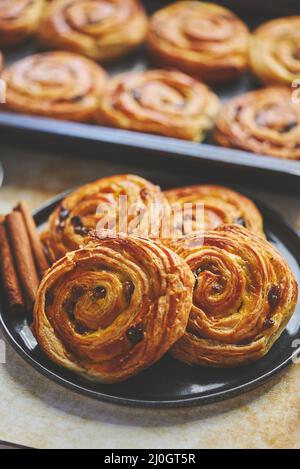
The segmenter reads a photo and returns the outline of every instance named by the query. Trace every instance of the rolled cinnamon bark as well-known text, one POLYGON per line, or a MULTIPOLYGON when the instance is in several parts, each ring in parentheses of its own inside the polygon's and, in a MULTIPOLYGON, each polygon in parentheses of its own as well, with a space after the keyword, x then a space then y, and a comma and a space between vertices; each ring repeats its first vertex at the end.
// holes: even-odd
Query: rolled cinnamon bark
POLYGON ((16 267, 19 278, 22 285, 27 308, 30 310, 34 304, 39 284, 39 280, 31 247, 30 241, 22 214, 19 212, 15 211, 6 216, 6 224, 10 241, 11 243, 13 253, 16 267))
POLYGON ((41 278, 45 272, 49 268, 49 264, 45 254, 37 232, 36 225, 29 209, 28 205, 24 202, 20 202, 14 210, 21 213, 23 217, 26 227, 29 238, 37 270, 41 278))
POLYGON ((25 302, 22 293, 17 274, 15 267, 14 260, 10 246, 6 229, 4 224, 5 218, 1 216, 0 219, 0 259, 1 257, 0 268, 1 276, 3 287, 3 292, 7 299, 9 307, 13 313, 17 314, 21 314, 25 312, 25 302))

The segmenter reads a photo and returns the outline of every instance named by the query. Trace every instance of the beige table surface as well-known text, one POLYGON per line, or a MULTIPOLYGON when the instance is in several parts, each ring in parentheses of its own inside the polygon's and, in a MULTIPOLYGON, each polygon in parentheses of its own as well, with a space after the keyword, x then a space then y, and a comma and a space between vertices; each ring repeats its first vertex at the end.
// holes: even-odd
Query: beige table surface
MULTIPOLYGON (((103 448, 107 449, 142 448, 300 448, 300 365, 294 365, 263 387, 234 399, 205 407, 177 410, 151 410, 127 408, 94 401, 66 390, 43 377, 28 365, 7 345, 6 364, 0 365, 0 440, 37 448, 103 448)), ((8 212, 19 199, 26 199, 33 209, 50 197, 68 188, 106 175, 126 171, 121 165, 109 166, 105 163, 75 158, 71 160, 59 154, 55 155, 35 151, 16 150, 0 145, 0 161, 4 164, 5 174, 3 186, 0 192, 0 213, 8 212)), ((288 220, 300 229, 299 199, 255 191, 255 193, 284 214, 288 220)), ((151 172, 135 168, 136 173, 152 178, 151 172)))

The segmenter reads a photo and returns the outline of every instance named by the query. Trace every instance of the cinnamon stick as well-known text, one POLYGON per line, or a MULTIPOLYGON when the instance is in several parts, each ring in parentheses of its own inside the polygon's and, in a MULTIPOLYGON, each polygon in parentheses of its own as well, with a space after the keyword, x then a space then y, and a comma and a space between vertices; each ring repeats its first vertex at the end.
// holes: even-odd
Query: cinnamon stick
POLYGON ((49 265, 44 250, 37 232, 36 225, 32 216, 30 210, 28 206, 25 202, 20 202, 15 210, 20 212, 22 214, 30 241, 31 246, 34 258, 39 275, 42 277, 47 269, 48 271, 49 265))
POLYGON ((22 285, 27 308, 30 310, 34 304, 39 284, 39 280, 31 247, 30 241, 22 214, 16 211, 6 216, 6 225, 17 270, 18 276, 22 285))
POLYGON ((25 311, 25 302, 22 293, 17 274, 14 263, 14 260, 10 246, 6 229, 4 223, 5 218, 1 216, 0 219, 0 269, 4 293, 7 297, 8 305, 12 312, 16 314, 23 314, 25 311))

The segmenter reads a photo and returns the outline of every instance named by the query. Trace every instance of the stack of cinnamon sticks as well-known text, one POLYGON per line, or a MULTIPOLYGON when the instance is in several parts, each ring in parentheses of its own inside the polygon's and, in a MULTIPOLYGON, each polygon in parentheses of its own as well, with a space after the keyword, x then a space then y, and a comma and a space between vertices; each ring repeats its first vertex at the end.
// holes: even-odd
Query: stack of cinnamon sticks
POLYGON ((0 274, 3 288, 3 292, 6 297, 9 306, 12 312, 19 314, 31 311, 35 300, 40 281, 45 271, 49 268, 49 264, 45 254, 37 232, 34 220, 26 203, 22 202, 6 217, 0 216, 0 274))

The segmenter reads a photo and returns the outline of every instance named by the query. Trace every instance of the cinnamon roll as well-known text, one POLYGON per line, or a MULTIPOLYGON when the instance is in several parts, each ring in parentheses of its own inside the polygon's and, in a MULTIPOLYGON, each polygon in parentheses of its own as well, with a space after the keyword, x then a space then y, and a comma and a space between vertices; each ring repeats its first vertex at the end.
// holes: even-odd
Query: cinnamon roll
POLYGON ((208 82, 224 82, 238 77, 248 66, 248 55, 249 33, 246 25, 233 13, 224 7, 211 3, 192 1, 177 2, 158 11, 151 19, 148 40, 149 49, 154 60, 163 66, 174 67, 208 82))
POLYGON ((272 155, 276 157, 296 160, 300 159, 300 106, 293 99, 291 90, 286 87, 274 86, 245 94, 234 99, 227 104, 218 116, 214 137, 216 142, 225 147, 236 148, 264 155, 272 155))
POLYGON ((9 46, 21 42, 36 32, 44 8, 46 3, 45 0, 1 0, 0 5, 0 46, 9 46))
POLYGON ((112 383, 126 380, 159 360, 184 333, 189 316, 194 279, 187 265, 175 253, 151 241, 128 236, 117 235, 113 238, 108 238, 93 242, 80 250, 68 254, 54 265, 46 274, 40 286, 34 312, 34 330, 39 344, 48 357, 56 363, 90 380, 112 383))
POLYGON ((78 249, 84 242, 91 231, 97 229, 108 229, 117 233, 120 232, 139 235, 144 237, 159 238, 164 210, 168 210, 168 204, 159 187, 154 185, 142 178, 132 175, 119 175, 101 179, 93 183, 84 186, 67 196, 49 217, 48 228, 42 236, 42 240, 52 261, 57 260, 68 252, 78 249), (161 207, 155 220, 150 220, 152 207, 161 207))
POLYGON ((143 8, 138 0, 55 0, 50 3, 41 23, 39 31, 39 39, 44 46, 77 52, 99 61, 105 61, 119 57, 132 51, 145 40, 148 29, 148 20, 143 8))
POLYGON ((216 95, 203 84, 180 72, 159 70, 150 70, 152 71, 125 73, 112 79, 102 100, 98 115, 99 122, 121 128, 195 141, 200 141, 204 139, 206 132, 212 128, 214 120, 219 109, 219 101, 216 95))
POLYGON ((251 200, 237 192, 225 187, 210 185, 199 185, 180 188, 166 191, 165 195, 171 206, 182 210, 186 204, 192 205, 191 216, 192 214, 192 231, 212 230, 223 224, 238 224, 245 227, 254 234, 264 237, 263 224, 262 216, 256 206, 251 200), (203 216, 198 219, 195 212, 198 206, 203 209, 203 216))
POLYGON ((89 121, 94 119, 99 100, 104 90, 106 83, 106 74, 102 68, 87 58, 68 52, 48 52, 27 57, 17 62, 4 71, 3 76, 7 86, 7 92, 6 107, 11 110, 19 112, 75 121, 89 121))
POLYGON ((268 22, 259 27, 253 34, 250 44, 250 63, 253 73, 263 82, 267 84, 281 83, 290 86, 294 80, 300 79, 300 16, 276 19, 268 22))
POLYGON ((257 360, 265 355, 282 333, 293 313, 296 306, 298 295, 298 287, 293 274, 279 252, 268 242, 252 234, 244 228, 237 225, 225 225, 203 235, 195 234, 175 242, 173 248, 188 264, 195 275, 196 281, 193 297, 193 305, 185 335, 176 344, 172 350, 173 356, 179 360, 190 364, 209 365, 219 367, 240 365, 257 360))

